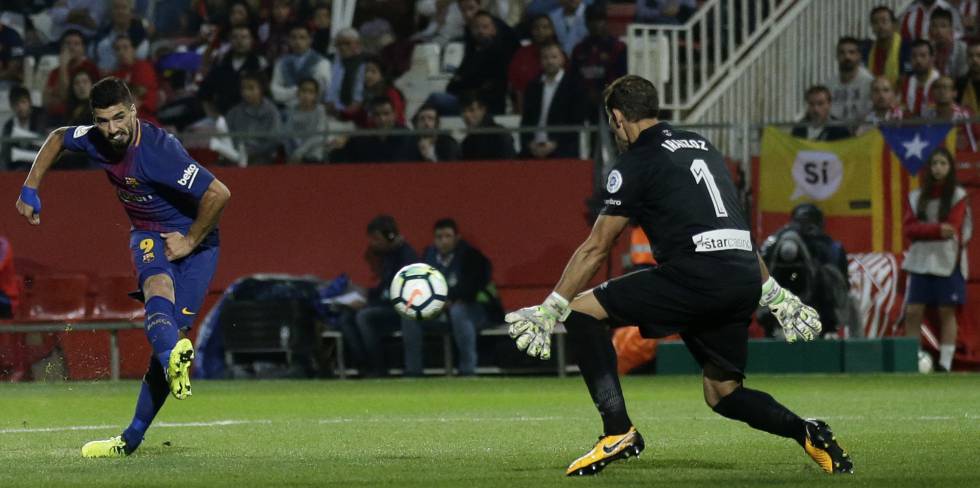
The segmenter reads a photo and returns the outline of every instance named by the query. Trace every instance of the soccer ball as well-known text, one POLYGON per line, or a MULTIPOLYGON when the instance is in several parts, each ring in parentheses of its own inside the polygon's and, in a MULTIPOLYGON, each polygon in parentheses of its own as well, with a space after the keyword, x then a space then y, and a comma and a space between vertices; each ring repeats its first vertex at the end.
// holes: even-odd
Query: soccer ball
POLYGON ((932 355, 924 351, 918 351, 918 366, 919 372, 924 374, 933 372, 934 368, 934 361, 932 355))
POLYGON ((445 277, 436 268, 424 263, 414 263, 404 267, 397 272, 390 286, 390 295, 392 303, 397 312, 408 318, 416 320, 425 320, 437 316, 443 309, 447 300, 448 288, 445 277))

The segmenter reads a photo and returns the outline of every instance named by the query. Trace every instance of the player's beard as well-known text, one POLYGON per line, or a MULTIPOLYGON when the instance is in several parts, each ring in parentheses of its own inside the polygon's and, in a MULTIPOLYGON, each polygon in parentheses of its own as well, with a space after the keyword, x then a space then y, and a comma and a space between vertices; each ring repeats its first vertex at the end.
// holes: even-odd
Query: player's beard
POLYGON ((109 143, 115 151, 122 152, 129 146, 132 138, 132 130, 126 127, 125 131, 121 130, 115 135, 108 137, 109 143))

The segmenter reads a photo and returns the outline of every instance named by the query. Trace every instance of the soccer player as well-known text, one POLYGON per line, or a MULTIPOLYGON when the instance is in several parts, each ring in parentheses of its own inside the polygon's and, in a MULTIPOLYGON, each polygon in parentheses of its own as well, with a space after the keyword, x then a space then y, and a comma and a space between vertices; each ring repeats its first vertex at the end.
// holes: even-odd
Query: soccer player
POLYGON ((132 423, 120 436, 87 443, 82 448, 83 457, 117 457, 131 454, 140 444, 147 429, 169 393, 179 400, 191 395, 189 369, 194 353, 190 340, 184 337, 201 305, 215 269, 218 255, 218 220, 230 196, 228 188, 191 158, 176 138, 159 128, 137 119, 133 96, 124 82, 110 76, 93 85, 90 100, 95 125, 58 128, 50 133, 38 154, 22 188, 15 207, 32 225, 39 225, 42 206, 38 191, 44 175, 64 149, 81 152, 104 169, 131 221, 130 246, 145 304, 145 334, 153 350, 148 370, 143 379, 132 423))
POLYGON ((574 252, 558 284, 542 305, 525 308, 507 315, 511 335, 528 355, 545 359, 550 358, 550 335, 557 322, 563 322, 578 357, 580 370, 603 422, 603 433, 592 450, 574 461, 565 472, 570 476, 595 474, 612 461, 641 454, 645 443, 628 416, 617 372, 616 355, 606 328, 639 323, 643 336, 655 338, 678 332, 702 368, 704 399, 717 414, 748 423, 751 427, 797 441, 827 474, 852 472, 852 463, 824 421, 802 419, 767 394, 744 386, 749 321, 758 303, 769 307, 782 325, 788 340, 811 340, 822 328, 816 312, 772 280, 755 250, 736 193, 720 152, 699 134, 676 129, 658 119, 658 98, 654 85, 642 78, 629 75, 614 81, 604 92, 605 110, 623 153, 606 181, 604 206, 587 240, 574 252), (650 238, 659 267, 633 272, 580 293, 612 250, 615 239, 633 218, 650 238))

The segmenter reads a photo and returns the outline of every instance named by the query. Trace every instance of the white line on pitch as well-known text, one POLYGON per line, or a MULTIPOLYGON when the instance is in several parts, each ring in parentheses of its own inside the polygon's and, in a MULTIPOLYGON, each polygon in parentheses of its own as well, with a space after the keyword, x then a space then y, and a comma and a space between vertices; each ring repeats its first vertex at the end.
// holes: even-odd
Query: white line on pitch
MULTIPOLYGON (((269 424, 274 421, 262 419, 263 420, 225 420, 194 422, 164 422, 154 423, 152 427, 167 428, 210 427, 255 424, 269 424)), ((18 428, 0 429, 0 434, 33 433, 100 430, 118 428, 118 425, 85 425, 81 426, 46 427, 42 428, 18 428)))

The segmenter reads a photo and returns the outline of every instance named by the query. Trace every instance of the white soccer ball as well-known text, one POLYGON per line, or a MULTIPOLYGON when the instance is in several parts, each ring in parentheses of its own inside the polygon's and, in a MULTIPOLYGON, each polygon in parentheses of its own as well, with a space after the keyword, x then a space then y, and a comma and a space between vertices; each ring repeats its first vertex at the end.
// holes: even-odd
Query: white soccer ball
POLYGON ((932 355, 924 351, 918 351, 918 368, 920 373, 925 374, 933 372, 934 368, 934 361, 932 355))
POLYGON ((389 291, 392 303, 398 313, 408 318, 416 320, 425 320, 437 316, 445 306, 448 293, 448 286, 444 275, 433 267, 424 263, 415 263, 406 266, 399 270, 392 281, 389 291))

